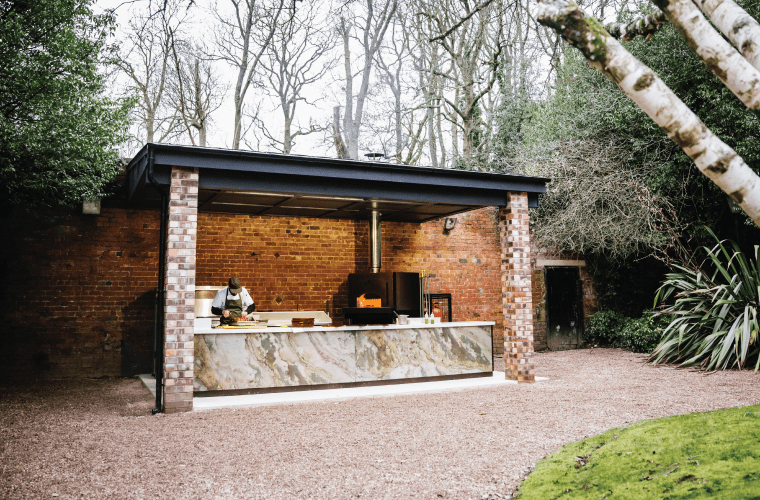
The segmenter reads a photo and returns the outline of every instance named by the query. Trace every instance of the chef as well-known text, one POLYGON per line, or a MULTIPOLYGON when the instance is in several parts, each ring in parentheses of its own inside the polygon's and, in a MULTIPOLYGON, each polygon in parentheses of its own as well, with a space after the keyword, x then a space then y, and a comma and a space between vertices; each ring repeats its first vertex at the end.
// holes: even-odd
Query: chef
POLYGON ((247 320, 249 314, 255 311, 255 304, 246 289, 241 285, 241 281, 239 277, 233 277, 229 279, 228 286, 221 289, 216 295, 212 303, 211 308, 212 314, 221 315, 220 323, 224 325, 231 324, 238 320, 247 320))

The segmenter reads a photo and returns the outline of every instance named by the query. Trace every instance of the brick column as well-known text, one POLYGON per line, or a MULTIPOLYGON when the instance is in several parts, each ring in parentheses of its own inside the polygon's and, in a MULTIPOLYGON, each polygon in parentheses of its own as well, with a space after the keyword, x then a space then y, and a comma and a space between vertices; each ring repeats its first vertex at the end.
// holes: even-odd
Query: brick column
POLYGON ((198 175, 198 169, 173 167, 171 177, 167 247, 164 364, 164 382, 165 386, 163 409, 166 413, 189 411, 193 410, 194 323, 195 280, 196 264, 196 242, 198 175))
POLYGON ((533 342, 532 294, 529 229, 528 198, 526 192, 508 192, 508 206, 499 210, 502 294, 502 308, 504 323, 504 352, 506 379, 521 382, 535 382, 534 365, 532 359, 534 350, 533 342))

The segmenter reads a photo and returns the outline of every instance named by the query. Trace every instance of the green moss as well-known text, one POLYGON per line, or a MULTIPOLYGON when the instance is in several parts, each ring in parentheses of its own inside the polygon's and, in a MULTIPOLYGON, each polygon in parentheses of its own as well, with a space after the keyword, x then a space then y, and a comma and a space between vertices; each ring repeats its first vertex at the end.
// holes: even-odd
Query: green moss
POLYGON ((592 60, 599 61, 605 61, 607 48, 606 45, 606 39, 609 35, 600 22, 594 18, 586 18, 585 20, 589 29, 594 36, 594 40, 589 44, 588 49, 587 57, 591 56, 592 60))
POLYGON ((760 412, 760 406, 753 406, 670 417, 637 423, 568 445, 543 459, 520 487, 518 499, 540 499, 566 497, 595 499, 606 496, 630 499, 671 498, 753 498, 760 494, 760 412))

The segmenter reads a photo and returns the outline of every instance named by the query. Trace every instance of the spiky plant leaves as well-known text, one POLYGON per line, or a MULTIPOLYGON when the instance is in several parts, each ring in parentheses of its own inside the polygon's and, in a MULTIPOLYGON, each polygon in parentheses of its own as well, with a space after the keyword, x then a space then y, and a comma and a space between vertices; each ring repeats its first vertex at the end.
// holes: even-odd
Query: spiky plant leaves
POLYGON ((698 270, 677 266, 676 272, 670 273, 656 294, 655 305, 661 305, 657 315, 665 315, 672 320, 663 333, 662 340, 649 357, 653 363, 677 363, 683 366, 699 366, 708 370, 720 370, 753 366, 756 372, 760 367, 760 323, 757 318, 760 305, 760 266, 758 262, 760 246, 754 246, 754 255, 748 258, 734 242, 728 240, 720 241, 711 233, 718 243, 712 248, 703 247, 706 255, 698 270))

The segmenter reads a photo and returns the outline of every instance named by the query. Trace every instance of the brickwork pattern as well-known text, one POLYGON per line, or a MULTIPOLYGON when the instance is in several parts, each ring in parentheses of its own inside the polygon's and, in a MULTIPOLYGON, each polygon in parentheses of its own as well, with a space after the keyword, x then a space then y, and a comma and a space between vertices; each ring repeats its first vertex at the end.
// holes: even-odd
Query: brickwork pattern
POLYGON ((430 276, 431 291, 435 293, 451 293, 453 306, 452 319, 456 321, 495 321, 494 331, 494 354, 501 357, 504 352, 501 276, 501 259, 498 208, 490 207, 456 216, 458 221, 454 229, 446 234, 443 229, 443 219, 423 224, 388 224, 388 231, 383 227, 383 270, 418 271, 424 269, 430 276))
POLYGON ((543 268, 539 269, 532 265, 532 294, 533 316, 534 340, 534 350, 541 351, 547 350, 548 346, 547 341, 547 326, 546 303, 546 291, 545 272, 543 268))
POLYGON ((2 220, 3 243, 0 247, 0 297, 0 320, 3 326, 0 336, 3 347, 0 351, 0 375, 6 380, 44 378, 94 378, 106 376, 129 376, 152 371, 154 303, 158 268, 159 212, 131 210, 104 203, 100 216, 82 215, 80 210, 61 209, 53 213, 38 213, 36 218, 20 212, 2 220))
MULTIPOLYGON (((197 286, 224 286, 230 276, 239 276, 261 311, 322 310, 329 306, 331 318, 343 319, 342 308, 347 306, 347 279, 349 273, 369 271, 368 223, 364 221, 274 217, 200 213, 198 223, 197 286)), ((458 215, 458 222, 453 231, 444 233, 442 220, 422 224, 382 222, 382 271, 418 272, 424 269, 431 274, 431 292, 452 294, 453 320, 471 320, 496 321, 494 347, 497 355, 503 354, 500 266, 497 208, 488 208, 458 215)))
MULTIPOLYGON (((152 371, 154 300, 157 283, 160 210, 128 210, 117 197, 103 201, 102 215, 94 216, 63 210, 37 221, 20 215, 5 220, 6 236, 0 255, 6 269, 0 311, 6 328, 2 335, 4 348, 0 353, 0 372, 8 379, 131 376, 152 371)), ((231 275, 239 275, 261 310, 324 310, 329 300, 330 315, 342 320, 342 308, 347 305, 347 274, 368 269, 368 222, 200 213, 197 217, 195 285, 223 286, 231 275)), ((494 329, 494 352, 503 354, 503 314, 498 209, 488 208, 459 215, 455 230, 445 234, 442 220, 421 224, 382 222, 383 271, 430 271, 432 292, 453 294, 453 320, 489 320, 498 323, 494 329)), ((172 259, 167 284, 172 301, 188 300, 194 288, 190 286, 182 298, 172 281, 193 264, 172 259)), ((170 342, 174 356, 166 356, 167 361, 177 364, 189 345, 178 340, 170 342)), ((172 220, 169 227, 174 237, 185 237, 189 221, 172 220)), ((169 306, 190 309, 190 303, 169 306)))
POLYGON ((533 359, 533 323, 529 223, 527 193, 509 192, 507 207, 499 210, 502 260, 501 268, 503 297, 502 304, 504 319, 504 353, 506 378, 520 382, 535 382, 535 373, 533 359))
MULTIPOLYGON (((576 261, 583 260, 583 257, 572 253, 542 247, 532 233, 531 243, 532 289, 535 351, 547 350, 547 322, 545 276, 545 268, 539 263, 541 259, 563 260, 576 261)), ((599 309, 595 288, 594 279, 587 266, 579 266, 579 272, 582 288, 582 300, 584 328, 588 325, 589 320, 599 309)))
POLYGON ((173 167, 171 177, 167 242, 165 322, 164 353, 164 411, 170 413, 193 410, 193 401, 194 331, 193 326, 195 297, 195 289, 198 191, 198 169, 173 167))

